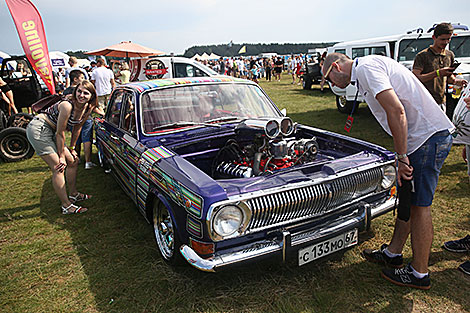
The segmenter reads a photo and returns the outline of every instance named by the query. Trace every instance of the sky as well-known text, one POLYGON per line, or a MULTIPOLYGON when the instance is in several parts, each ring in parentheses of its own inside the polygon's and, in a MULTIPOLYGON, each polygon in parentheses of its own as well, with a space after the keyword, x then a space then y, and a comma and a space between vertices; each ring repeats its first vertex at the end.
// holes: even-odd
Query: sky
MULTIPOLYGON (((425 31, 435 23, 448 22, 470 25, 470 1, 405 0, 383 1, 358 0, 354 1, 340 0, 295 0, 291 1, 269 0, 176 0, 169 1, 153 0, 83 0, 77 1, 61 0, 32 0, 42 17, 50 51, 58 51, 95 50, 127 40, 168 53, 183 54, 186 49, 193 46, 217 44, 227 44, 231 41, 236 44, 249 43, 311 43, 353 40, 399 34, 421 27, 425 31)), ((0 0, 0 29, 1 39, 0 50, 10 55, 23 54, 17 32, 5 1, 0 0)))

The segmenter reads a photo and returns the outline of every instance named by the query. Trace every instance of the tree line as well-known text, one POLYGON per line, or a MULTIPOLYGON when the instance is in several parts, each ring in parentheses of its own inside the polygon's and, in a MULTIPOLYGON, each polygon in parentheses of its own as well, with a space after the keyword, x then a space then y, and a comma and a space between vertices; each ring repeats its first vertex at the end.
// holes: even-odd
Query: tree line
POLYGON ((209 54, 213 53, 218 55, 227 57, 240 56, 244 55, 249 56, 259 55, 263 53, 276 53, 280 55, 299 54, 306 54, 309 49, 320 48, 325 48, 333 45, 337 42, 323 42, 321 43, 286 43, 282 44, 274 43, 263 44, 265 43, 251 44, 226 44, 212 45, 194 46, 187 49, 182 56, 187 57, 191 57, 197 54, 201 55, 205 53, 209 54), (238 53, 243 46, 246 46, 246 52, 241 54, 238 53))
MULTIPOLYGON (((286 43, 282 44, 274 43, 242 44, 228 44, 210 45, 194 46, 186 49, 182 56, 190 58, 197 54, 201 55, 205 53, 209 54, 213 53, 218 55, 227 57, 240 56, 252 56, 259 55, 263 53, 276 53, 280 55, 299 54, 306 54, 309 49, 324 48, 334 45, 337 42, 323 42, 319 43, 286 43), (239 52, 244 45, 246 48, 246 52, 241 54, 239 52)), ((82 51, 69 51, 65 52, 70 56, 75 56, 78 58, 87 58, 90 56, 85 54, 86 51, 82 51)))

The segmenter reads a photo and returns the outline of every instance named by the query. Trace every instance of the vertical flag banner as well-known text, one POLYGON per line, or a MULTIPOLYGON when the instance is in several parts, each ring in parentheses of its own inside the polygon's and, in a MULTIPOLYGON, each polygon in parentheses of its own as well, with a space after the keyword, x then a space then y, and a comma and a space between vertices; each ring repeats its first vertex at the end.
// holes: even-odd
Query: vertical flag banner
POLYGON ((32 65, 34 69, 41 77, 52 94, 55 94, 55 86, 53 79, 52 67, 43 24, 40 14, 34 5, 28 0, 5 0, 12 16, 24 51, 27 58, 32 65))
POLYGON ((242 46, 238 52, 238 54, 246 53, 246 45, 242 46))

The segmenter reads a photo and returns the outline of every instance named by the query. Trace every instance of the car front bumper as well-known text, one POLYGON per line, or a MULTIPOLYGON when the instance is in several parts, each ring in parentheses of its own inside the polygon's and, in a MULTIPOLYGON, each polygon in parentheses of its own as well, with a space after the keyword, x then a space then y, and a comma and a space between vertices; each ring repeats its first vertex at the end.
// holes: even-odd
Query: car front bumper
POLYGON ((370 223, 372 219, 390 211, 396 203, 395 196, 378 205, 370 205, 366 203, 362 203, 358 205, 356 210, 351 213, 339 216, 333 221, 328 219, 321 223, 311 228, 303 229, 299 231, 293 228, 288 228, 280 229, 274 239, 266 239, 257 241, 243 246, 238 250, 217 254, 213 257, 208 259, 201 258, 192 248, 187 245, 182 245, 179 250, 186 261, 197 269, 208 272, 214 272, 233 265, 278 255, 285 261, 288 253, 291 253, 309 245, 311 245, 336 236, 347 231, 357 228, 360 230, 366 230, 370 228, 370 223))

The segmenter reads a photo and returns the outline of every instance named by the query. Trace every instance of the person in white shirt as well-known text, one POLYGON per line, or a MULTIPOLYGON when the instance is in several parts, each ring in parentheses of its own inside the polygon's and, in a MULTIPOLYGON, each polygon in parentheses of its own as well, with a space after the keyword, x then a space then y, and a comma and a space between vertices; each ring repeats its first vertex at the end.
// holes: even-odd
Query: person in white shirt
MULTIPOLYGON (((397 268, 403 265, 402 249, 410 233, 413 256, 412 262, 403 268, 382 270, 382 277, 394 284, 422 289, 430 289, 430 280, 428 272, 428 264, 433 235, 433 229, 431 215, 431 206, 440 171, 452 145, 452 133, 455 128, 451 122, 438 106, 429 92, 413 73, 397 62, 388 57, 372 55, 352 60, 344 54, 332 53, 327 56, 323 65, 322 72, 331 85, 343 88, 354 82, 365 99, 372 113, 386 132, 392 136, 397 157, 397 177, 400 194, 407 186, 410 204, 405 210, 400 203, 393 236, 389 245, 384 244, 379 250, 364 249, 363 255, 367 260, 388 265, 397 268)), ((406 203, 404 196, 400 202, 406 203)))
POLYGON ((93 71, 91 77, 91 81, 95 86, 98 97, 98 104, 100 109, 106 112, 106 106, 109 100, 109 95, 111 94, 112 90, 116 85, 113 72, 109 69, 105 67, 105 63, 104 59, 100 58, 97 61, 97 67, 93 71))

